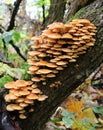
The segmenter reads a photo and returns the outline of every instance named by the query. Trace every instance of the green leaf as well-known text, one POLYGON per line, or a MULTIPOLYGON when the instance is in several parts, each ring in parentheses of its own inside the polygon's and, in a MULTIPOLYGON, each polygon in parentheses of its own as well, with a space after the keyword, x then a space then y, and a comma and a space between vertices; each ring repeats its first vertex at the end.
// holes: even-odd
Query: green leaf
POLYGON ((1 78, 0 79, 0 87, 1 87, 5 86, 3 85, 9 82, 13 81, 13 78, 8 75, 6 75, 1 78))
POLYGON ((8 43, 12 40, 13 31, 9 31, 11 32, 4 32, 3 37, 5 42, 8 43))
POLYGON ((90 121, 92 120, 85 118, 83 119, 81 119, 80 122, 84 125, 92 122, 90 121))
POLYGON ((3 46, 3 42, 0 38, 0 48, 3 48, 4 44, 3 46))
POLYGON ((21 68, 12 68, 9 66, 5 64, 1 63, 0 64, 0 75, 6 74, 11 76, 9 77, 12 77, 18 79, 29 79, 30 77, 28 73, 27 75, 27 70, 24 68, 25 69, 21 68))
POLYGON ((65 124, 66 128, 70 128, 73 124, 75 122, 71 119, 67 117, 63 117, 62 120, 65 124))
POLYGON ((55 123, 62 121, 61 120, 61 119, 57 118, 54 119, 49 121, 55 123))
POLYGON ((68 116, 70 118, 74 118, 76 114, 72 112, 68 112, 66 109, 62 108, 62 112, 61 115, 64 116, 68 116))
POLYGON ((14 31, 13 34, 13 41, 16 42, 14 43, 19 42, 20 38, 21 38, 20 33, 19 31, 14 31))
POLYGON ((93 107, 92 109, 95 113, 102 114, 103 116, 103 106, 96 106, 98 107, 93 107))

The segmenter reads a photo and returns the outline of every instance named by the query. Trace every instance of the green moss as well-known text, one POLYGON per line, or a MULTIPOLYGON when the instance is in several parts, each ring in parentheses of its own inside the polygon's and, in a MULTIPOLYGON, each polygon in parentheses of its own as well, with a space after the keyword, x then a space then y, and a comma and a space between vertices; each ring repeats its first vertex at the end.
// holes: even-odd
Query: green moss
POLYGON ((79 17, 85 10, 85 8, 80 9, 74 16, 73 16, 66 22, 68 23, 70 22, 74 19, 80 18, 79 17))

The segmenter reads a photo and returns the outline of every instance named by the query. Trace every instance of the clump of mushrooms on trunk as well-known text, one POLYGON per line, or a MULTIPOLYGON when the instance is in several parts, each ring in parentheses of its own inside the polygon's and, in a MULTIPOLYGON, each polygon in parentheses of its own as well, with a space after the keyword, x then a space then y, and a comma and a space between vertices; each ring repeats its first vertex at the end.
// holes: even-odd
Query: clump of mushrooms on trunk
POLYGON ((32 51, 27 52, 29 53, 29 58, 28 62, 30 65, 30 67, 28 73, 33 75, 32 81, 36 83, 37 82, 42 82, 46 81, 47 78, 51 78, 56 77, 56 74, 60 71, 64 69, 69 63, 70 62, 76 62, 76 60, 79 56, 81 54, 86 53, 86 51, 89 47, 94 45, 95 41, 94 37, 96 32, 96 28, 89 20, 85 19, 76 19, 74 20, 68 24, 64 24, 59 22, 55 22, 47 26, 47 29, 44 30, 40 36, 36 36, 32 37, 32 45, 33 43, 32 47, 31 45, 32 51))
MULTIPOLYGON (((28 62, 30 66, 28 72, 28 73, 32 75, 31 81, 19 80, 5 84, 5 88, 9 89, 9 93, 5 95, 5 100, 7 103, 7 107, 6 107, 8 111, 18 111, 19 115, 19 118, 23 119, 27 118, 25 114, 26 111, 30 112, 34 111, 32 106, 34 105, 36 101, 44 101, 48 96, 44 95, 42 91, 38 88, 38 83, 42 82, 42 85, 46 85, 46 80, 50 78, 55 78, 57 73, 65 68, 71 62, 76 62, 76 60, 79 56, 81 54, 86 53, 86 51, 89 47, 94 45, 95 41, 96 28, 94 24, 92 24, 89 20, 85 19, 76 19, 74 20, 68 24, 64 24, 59 22, 55 22, 47 26, 47 29, 44 30, 40 36, 36 36, 32 37, 31 42, 32 40, 32 47, 31 45, 32 50, 28 52, 29 56, 28 62), (25 109, 28 107, 30 109, 25 109)), ((62 83, 58 82, 55 84, 51 84, 50 87, 57 87, 62 83)))

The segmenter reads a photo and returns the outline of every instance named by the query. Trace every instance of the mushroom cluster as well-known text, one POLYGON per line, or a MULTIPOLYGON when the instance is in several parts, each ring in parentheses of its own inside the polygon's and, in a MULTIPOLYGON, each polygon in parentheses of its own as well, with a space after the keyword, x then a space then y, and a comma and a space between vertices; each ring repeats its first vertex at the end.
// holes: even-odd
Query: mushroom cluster
POLYGON ((9 90, 9 93, 5 95, 5 98, 4 96, 6 103, 7 101, 7 105, 6 107, 7 111, 11 111, 10 112, 14 111, 18 111, 19 115, 19 118, 22 119, 26 119, 27 117, 27 113, 32 112, 34 111, 33 106, 34 105, 36 100, 40 101, 44 101, 47 97, 46 95, 43 95, 42 91, 40 89, 39 90, 35 84, 34 86, 32 81, 18 80, 16 81, 10 82, 6 84, 5 85, 4 87, 9 90))
MULTIPOLYGON (((43 85, 47 85, 46 84, 47 79, 56 77, 56 74, 60 71, 64 69, 71 62, 76 62, 76 60, 79 56, 81 54, 86 53, 86 51, 89 47, 94 45, 95 41, 96 27, 89 20, 85 19, 76 19, 74 20, 68 24, 64 24, 59 22, 55 22, 47 26, 47 29, 44 30, 40 36, 34 36, 32 39, 33 46, 32 44, 31 48, 33 49, 29 52, 29 57, 28 62, 30 65, 28 72, 28 73, 32 75, 32 81, 19 80, 12 82, 7 83, 4 87, 8 89, 9 93, 5 95, 5 100, 7 103, 7 110, 12 112, 13 111, 18 111, 19 115, 19 118, 24 119, 26 119, 26 113, 32 112, 33 111, 33 107, 32 107, 35 103, 35 101, 43 101, 47 98, 38 87, 38 83, 40 83, 40 81, 43 85)), ((50 85, 50 87, 58 87, 62 83, 58 81, 50 85)))
POLYGON ((45 82, 47 78, 51 78, 56 77, 56 75, 59 71, 64 69, 69 63, 70 62, 76 62, 76 60, 79 56, 81 54, 86 53, 86 51, 89 47, 94 45, 95 41, 95 38, 92 38, 95 36, 96 32, 96 28, 89 20, 85 19, 76 19, 74 20, 68 24, 64 24, 59 22, 55 22, 47 26, 47 29, 44 30, 40 36, 36 36, 32 37, 32 44, 34 44, 30 47, 33 49, 29 52, 29 57, 28 62, 30 65, 30 67, 28 73, 33 75, 32 80, 32 81, 36 83, 41 82, 45 85, 47 83, 45 82))

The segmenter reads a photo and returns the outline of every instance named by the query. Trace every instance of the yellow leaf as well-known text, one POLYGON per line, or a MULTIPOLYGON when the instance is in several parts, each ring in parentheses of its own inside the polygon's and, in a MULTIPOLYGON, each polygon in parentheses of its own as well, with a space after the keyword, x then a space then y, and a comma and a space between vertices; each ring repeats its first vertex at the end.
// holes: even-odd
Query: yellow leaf
POLYGON ((72 101, 68 100, 67 103, 67 109, 69 112, 73 112, 78 114, 76 119, 82 119, 83 117, 82 106, 83 108, 83 102, 79 101, 72 101))
POLYGON ((66 124, 62 121, 56 122, 57 125, 61 125, 62 126, 66 124))
POLYGON ((103 124, 103 119, 100 118, 98 119, 101 124, 103 124))
POLYGON ((91 121, 91 123, 97 123, 97 120, 94 113, 93 114, 92 108, 88 108, 84 110, 83 113, 83 117, 86 118, 90 119, 91 121))

